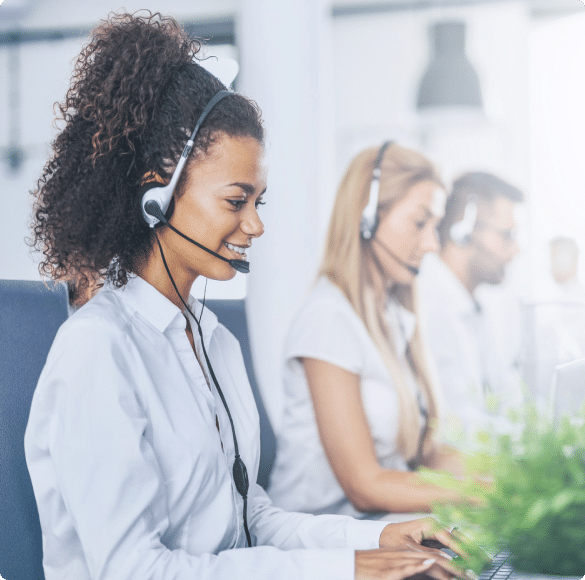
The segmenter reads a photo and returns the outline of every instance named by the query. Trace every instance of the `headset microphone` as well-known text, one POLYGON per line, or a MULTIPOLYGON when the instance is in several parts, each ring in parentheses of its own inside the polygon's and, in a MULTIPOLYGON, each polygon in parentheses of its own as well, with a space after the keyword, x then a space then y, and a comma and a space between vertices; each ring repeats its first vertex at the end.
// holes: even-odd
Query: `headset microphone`
POLYGON ((168 222, 157 202, 153 200, 148 200, 144 205, 144 211, 155 218, 162 223, 168 226, 172 230, 183 238, 216 257, 228 263, 237 271, 243 273, 249 273, 249 262, 242 260, 226 258, 185 235, 168 222))
POLYGON ((419 269, 411 265, 404 261, 391 251, 386 244, 384 244, 379 238, 375 237, 371 239, 376 242, 385 252, 399 264, 403 267, 411 272, 412 274, 417 275, 419 274, 419 269))
POLYGON ((168 211, 174 191, 192 148, 197 134, 203 122, 218 102, 235 93, 225 90, 221 90, 216 93, 207 104, 197 121, 196 125, 184 149, 170 181, 166 186, 157 182, 149 183, 143 187, 141 201, 142 216, 148 226, 154 228, 158 223, 163 223, 180 236, 214 256, 228 263, 237 271, 243 273, 250 273, 249 262, 242 260, 226 258, 190 238, 172 226, 168 221, 172 212, 165 216, 168 211))

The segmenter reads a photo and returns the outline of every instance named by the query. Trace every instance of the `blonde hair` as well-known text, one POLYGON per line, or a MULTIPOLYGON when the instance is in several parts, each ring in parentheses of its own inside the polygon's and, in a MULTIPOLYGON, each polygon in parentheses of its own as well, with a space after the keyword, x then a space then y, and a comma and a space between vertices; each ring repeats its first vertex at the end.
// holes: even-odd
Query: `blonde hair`
MULTIPOLYGON (((386 324, 387 291, 385 281, 376 263, 370 242, 362 239, 360 233, 360 218, 368 201, 373 170, 379 148, 369 148, 354 158, 345 174, 338 190, 331 218, 319 275, 325 276, 342 291, 364 324, 391 374, 400 404, 400 419, 397 446, 408 461, 416 457, 418 449, 420 428, 419 405, 409 386, 397 354, 393 337, 386 324)), ((432 182, 443 188, 441 179, 432 163, 417 152, 392 144, 386 149, 380 165, 381 170, 378 209, 378 219, 382 218, 396 202, 404 197, 413 186, 421 182, 432 182)), ((438 419, 438 405, 434 379, 428 365, 417 316, 417 325, 407 353, 408 361, 426 398, 429 417, 429 427, 423 443, 423 457, 432 451, 434 427, 438 419)), ((394 287, 395 297, 417 315, 416 286, 394 287)))

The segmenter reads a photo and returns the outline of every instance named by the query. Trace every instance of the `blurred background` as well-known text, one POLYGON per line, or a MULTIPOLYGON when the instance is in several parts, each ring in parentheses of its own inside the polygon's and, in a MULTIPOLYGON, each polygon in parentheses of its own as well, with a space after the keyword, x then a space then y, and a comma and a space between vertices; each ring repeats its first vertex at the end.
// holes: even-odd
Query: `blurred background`
MULTIPOLYGON (((542 311, 557 298, 550 270, 550 240, 558 235, 572 238, 585 250, 585 166, 583 162, 585 127, 585 7, 581 0, 170 0, 128 0, 123 4, 110 0, 83 3, 72 0, 4 0, 0 5, 0 195, 6 218, 0 231, 0 279, 39 280, 36 261, 25 242, 30 220, 31 195, 58 128, 52 104, 63 99, 76 57, 92 27, 111 12, 145 9, 174 16, 195 36, 206 39, 210 66, 220 71, 239 66, 234 87, 257 101, 263 112, 268 133, 269 178, 263 217, 267 231, 251 252, 251 273, 227 283, 209 283, 207 297, 246 298, 256 372, 270 417, 278 431, 280 412, 280 354, 283 336, 297 306, 313 280, 337 185, 350 159, 362 148, 392 139, 423 152, 437 163, 447 183, 464 171, 491 171, 521 188, 528 198, 518 216, 521 253, 514 261, 503 286, 484 288, 485 300, 494 304, 495 323, 507 326, 501 349, 521 349, 523 374, 529 382, 539 373, 537 331, 542 311)), ((203 295, 203 281, 197 282, 196 294, 203 295)))

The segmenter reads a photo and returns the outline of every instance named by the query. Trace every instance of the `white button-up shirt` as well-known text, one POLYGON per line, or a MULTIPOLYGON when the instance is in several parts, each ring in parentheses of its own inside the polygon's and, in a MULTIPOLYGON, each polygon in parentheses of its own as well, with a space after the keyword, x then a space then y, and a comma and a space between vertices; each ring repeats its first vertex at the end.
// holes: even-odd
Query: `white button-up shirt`
MULTIPOLYGON (((283 427, 278 434, 277 457, 270 476, 269 494, 279 507, 313 513, 337 513, 362 518, 367 516, 354 508, 335 476, 320 439, 308 383, 301 360, 305 357, 324 361, 358 375, 360 380, 360 394, 378 462, 383 468, 406 471, 410 468, 396 445, 400 420, 400 404, 390 372, 364 324, 340 289, 324 277, 319 280, 302 305, 291 326, 285 344, 284 384, 285 392, 283 427)), ((418 393, 417 382, 406 359, 406 349, 416 327, 416 320, 413 314, 392 300, 386 313, 386 320, 393 335, 398 357, 408 382, 416 397, 418 393)))
MULTIPOLYGON (((242 522, 243 501, 233 482, 234 444, 227 414, 216 392, 211 390, 186 336, 186 318, 176 306, 140 277, 133 277, 123 289, 106 288, 66 321, 57 334, 35 392, 25 439, 26 456, 38 506, 43 535, 44 567, 47 580, 103 580, 281 578, 349 579, 354 577, 354 550, 377 547, 384 522, 358 522, 349 518, 288 513, 274 507, 260 487, 251 482, 248 507, 249 528, 256 548, 247 548, 242 522)), ((250 481, 256 481, 259 461, 259 421, 238 342, 208 309, 204 309, 202 320, 203 339, 234 420, 240 453, 249 471, 250 481)), ((203 351, 194 321, 190 319, 198 356, 203 351)), ((191 298, 191 308, 198 317, 202 306, 191 298)))
POLYGON ((424 259, 418 281, 423 322, 428 338, 430 350, 437 366, 445 416, 444 435, 447 440, 456 445, 469 443, 469 437, 479 430, 486 429, 505 432, 511 427, 505 416, 506 404, 511 407, 521 402, 520 377, 512 365, 513 355, 505 358, 498 353, 499 343, 505 342, 504 336, 499 336, 488 322, 485 310, 474 299, 449 267, 435 254, 427 254, 424 259))

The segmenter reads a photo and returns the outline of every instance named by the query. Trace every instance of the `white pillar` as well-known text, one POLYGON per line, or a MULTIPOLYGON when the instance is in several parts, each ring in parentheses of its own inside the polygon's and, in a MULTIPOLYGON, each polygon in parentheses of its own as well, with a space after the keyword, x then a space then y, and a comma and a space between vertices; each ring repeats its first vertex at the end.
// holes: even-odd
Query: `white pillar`
POLYGON ((242 0, 236 30, 240 56, 241 71, 238 81, 238 90, 255 100, 262 110, 267 131, 268 189, 265 198, 267 205, 260 210, 266 231, 264 237, 255 242, 251 254, 251 272, 248 277, 247 296, 247 310, 255 372, 266 408, 275 430, 279 430, 282 405, 282 345, 291 318, 314 278, 322 248, 322 227, 319 210, 324 187, 329 187, 333 154, 332 103, 328 67, 330 15, 328 4, 320 0, 242 0))

